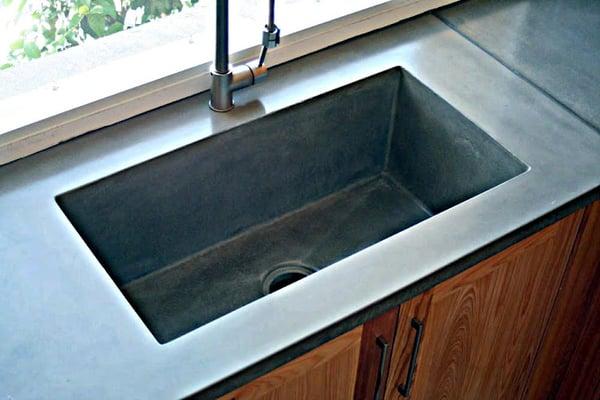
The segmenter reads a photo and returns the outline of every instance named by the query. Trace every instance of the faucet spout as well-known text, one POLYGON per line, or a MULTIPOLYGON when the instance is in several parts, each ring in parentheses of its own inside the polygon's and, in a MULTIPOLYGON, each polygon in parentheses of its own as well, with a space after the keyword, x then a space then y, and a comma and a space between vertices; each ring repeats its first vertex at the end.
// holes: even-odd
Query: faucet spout
POLYGON ((259 58, 246 64, 230 67, 229 62, 229 23, 228 0, 217 0, 215 61, 211 70, 211 98, 208 106, 214 111, 225 112, 230 110, 234 107, 233 96, 234 91, 254 84, 266 76, 268 70, 264 64, 268 48, 275 48, 279 44, 280 32, 274 22, 274 14, 275 0, 269 0, 269 19, 263 32, 262 46, 259 58))
POLYGON ((229 21, 228 0, 218 0, 216 5, 217 9, 216 26, 216 44, 215 48, 216 50, 214 68, 218 73, 226 73, 229 69, 229 47, 228 49, 229 41, 229 21))

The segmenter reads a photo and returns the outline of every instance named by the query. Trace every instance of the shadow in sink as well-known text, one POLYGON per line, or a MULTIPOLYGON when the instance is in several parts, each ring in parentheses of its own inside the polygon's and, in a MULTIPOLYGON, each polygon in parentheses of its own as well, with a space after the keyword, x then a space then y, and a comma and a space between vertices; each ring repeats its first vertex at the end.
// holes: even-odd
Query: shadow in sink
POLYGON ((277 288, 346 257, 495 186, 525 171, 527 167, 425 86, 401 69, 393 69, 267 116, 56 197, 57 202, 160 343, 165 343, 265 295, 263 284, 273 270, 283 265, 295 273, 273 278, 277 288))

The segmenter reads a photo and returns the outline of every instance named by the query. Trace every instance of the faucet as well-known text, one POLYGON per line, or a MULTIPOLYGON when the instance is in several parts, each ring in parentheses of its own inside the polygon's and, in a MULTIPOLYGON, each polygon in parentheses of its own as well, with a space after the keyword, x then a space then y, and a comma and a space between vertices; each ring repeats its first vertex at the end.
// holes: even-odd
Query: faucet
POLYGON ((274 21, 274 12, 275 0, 269 0, 269 17, 268 22, 263 32, 261 52, 258 58, 246 64, 231 66, 228 61, 229 56, 228 43, 229 29, 228 0, 217 0, 216 27, 216 52, 215 61, 210 72, 212 81, 211 88, 211 95, 209 106, 213 111, 224 112, 231 110, 234 106, 233 97, 233 91, 250 86, 264 79, 267 73, 267 68, 264 64, 266 57, 267 49, 276 47, 280 40, 280 32, 274 21))

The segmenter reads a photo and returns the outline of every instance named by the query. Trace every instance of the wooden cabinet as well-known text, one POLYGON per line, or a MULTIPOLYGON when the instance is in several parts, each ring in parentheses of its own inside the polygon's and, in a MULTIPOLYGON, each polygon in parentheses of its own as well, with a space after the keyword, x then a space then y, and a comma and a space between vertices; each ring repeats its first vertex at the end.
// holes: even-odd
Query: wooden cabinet
POLYGON ((512 399, 521 398, 527 388, 530 376, 568 261, 574 239, 582 214, 576 213, 439 285, 404 304, 400 308, 386 399, 512 399), (414 320, 422 325, 422 336, 409 396, 400 394, 398 385, 406 385, 408 370, 415 347, 415 325, 414 320))
POLYGON ((357 373, 356 386, 354 394, 354 399, 374 399, 378 400, 382 399, 385 392, 394 339, 397 324, 398 310, 399 309, 395 308, 371 320, 364 324, 361 346, 359 365, 357 373))
POLYGON ((561 286, 560 294, 555 305, 553 314, 545 335, 530 381, 530 386, 527 393, 526 399, 600 399, 600 200, 596 202, 585 210, 582 221, 571 258, 569 269, 561 286))
POLYGON ((578 211, 401 305, 232 392, 221 399, 349 400, 354 399, 447 399, 600 399, 600 200, 584 210, 578 211))
POLYGON ((361 326, 350 331, 257 379, 221 398, 223 400, 247 400, 251 399, 272 400, 307 400, 312 399, 335 400, 347 400, 353 398, 360 351, 363 327, 361 326))

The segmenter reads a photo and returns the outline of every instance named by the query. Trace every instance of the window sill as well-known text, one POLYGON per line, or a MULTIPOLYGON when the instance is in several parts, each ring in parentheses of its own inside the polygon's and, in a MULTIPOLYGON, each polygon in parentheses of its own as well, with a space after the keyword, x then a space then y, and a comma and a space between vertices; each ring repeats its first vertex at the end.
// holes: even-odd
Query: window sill
MULTIPOLYGON (((83 134, 206 90, 210 84, 208 72, 213 57, 213 10, 199 10, 195 13, 173 16, 138 30, 125 31, 107 38, 129 46, 158 30, 172 31, 184 18, 197 24, 198 28, 194 34, 185 38, 114 60, 59 80, 52 81, 22 93, 0 97, 0 165, 22 158, 83 134)), ((295 18, 293 11, 278 15, 278 24, 286 34, 280 46, 269 53, 267 64, 272 67, 370 31, 384 27, 425 12, 458 1, 454 0, 359 0, 331 6, 327 1, 307 19, 295 18)), ((258 43, 263 24, 234 14, 235 7, 230 7, 232 26, 236 20, 245 27, 232 32, 230 48, 232 52, 231 62, 239 62, 251 59, 258 54, 258 43)), ((67 65, 91 50, 92 46, 83 45, 77 48, 35 62, 29 66, 38 74, 51 71, 50 65, 67 65)), ((20 72, 16 69, 0 75, 0 81, 18 78, 20 72)))

